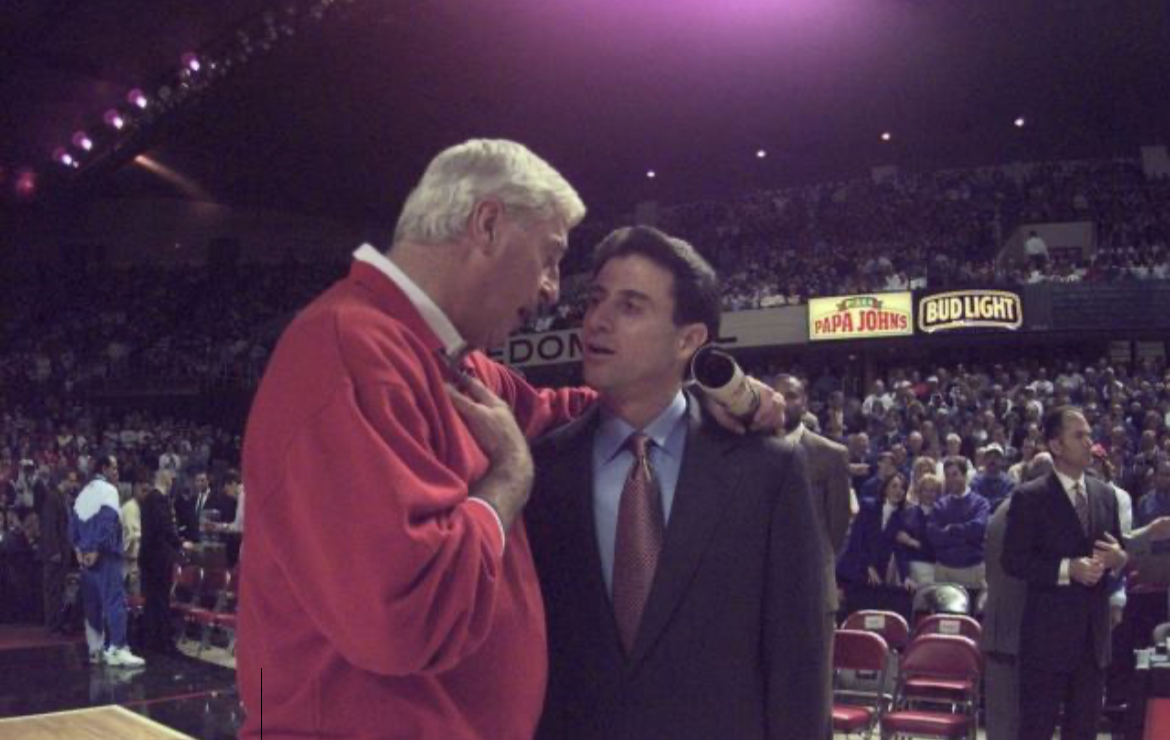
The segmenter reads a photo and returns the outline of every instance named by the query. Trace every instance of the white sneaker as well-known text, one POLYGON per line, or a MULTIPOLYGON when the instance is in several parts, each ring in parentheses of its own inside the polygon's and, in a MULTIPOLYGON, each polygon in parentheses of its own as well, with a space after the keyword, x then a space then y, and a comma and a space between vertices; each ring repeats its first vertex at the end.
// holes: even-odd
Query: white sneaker
POLYGON ((140 667, 145 665, 144 659, 131 653, 128 647, 115 648, 111 647, 105 651, 105 661, 107 665, 118 667, 140 667))

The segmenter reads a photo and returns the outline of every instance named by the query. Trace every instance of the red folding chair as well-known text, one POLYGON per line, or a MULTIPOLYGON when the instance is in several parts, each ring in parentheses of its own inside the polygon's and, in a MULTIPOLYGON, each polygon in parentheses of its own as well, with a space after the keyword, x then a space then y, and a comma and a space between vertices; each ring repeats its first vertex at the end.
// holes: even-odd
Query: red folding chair
POLYGON ((900 661, 900 675, 895 692, 894 707, 881 718, 881 737, 885 740, 894 736, 920 738, 942 738, 946 740, 975 739, 977 730, 977 713, 980 675, 982 670, 981 656, 974 642, 962 636, 927 634, 916 639, 909 644, 900 661))
POLYGON ((924 634, 938 634, 963 636, 978 642, 981 635, 981 624, 973 618, 965 615, 935 614, 924 617, 914 628, 912 637, 916 638, 924 634))
POLYGON ((898 652, 905 648, 910 638, 910 630, 907 622, 901 615, 895 612, 872 610, 861 610, 848 615, 841 629, 866 631, 876 633, 882 636, 891 650, 898 652))
POLYGON ((892 698, 884 692, 887 662, 889 649, 884 639, 878 633, 843 629, 836 631, 834 637, 833 660, 835 682, 832 715, 834 732, 849 735, 862 732, 868 740, 880 722, 880 718, 892 698), (874 691, 844 688, 838 685, 842 671, 871 673, 876 679, 874 691))
POLYGON ((203 651, 207 646, 217 613, 223 610, 227 592, 227 587, 230 580, 227 570, 206 570, 203 575, 197 600, 198 605, 188 610, 186 616, 186 623, 196 625, 200 631, 200 639, 199 654, 203 651))
POLYGON ((1162 698, 1152 698, 1147 703, 1143 736, 1143 740, 1161 740, 1165 738, 1170 738, 1170 699, 1162 698))
POLYGON ((236 607, 238 603, 238 587, 239 579, 238 570, 234 570, 229 573, 227 588, 227 604, 215 615, 214 626, 230 633, 230 641, 228 647, 229 652, 234 655, 235 642, 237 629, 237 620, 236 607))
POLYGON ((175 565, 173 584, 171 592, 170 607, 172 614, 179 616, 185 621, 188 613, 199 606, 198 601, 203 576, 201 567, 191 564, 181 565, 175 565))

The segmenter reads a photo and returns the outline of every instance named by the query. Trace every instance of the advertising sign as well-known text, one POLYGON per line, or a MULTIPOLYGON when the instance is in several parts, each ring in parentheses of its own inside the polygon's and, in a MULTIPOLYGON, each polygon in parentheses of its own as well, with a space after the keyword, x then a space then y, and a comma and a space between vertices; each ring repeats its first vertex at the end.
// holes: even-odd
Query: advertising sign
POLYGON ((809 341, 838 340, 909 336, 913 333, 913 302, 910 292, 885 293, 811 299, 809 303, 809 341))
POLYGON ((917 305, 918 328, 923 332, 929 334, 937 332, 976 328, 1009 330, 1014 331, 1019 329, 1023 322, 1023 311, 1022 300, 1018 294, 1010 291, 974 289, 948 292, 921 297, 917 305))

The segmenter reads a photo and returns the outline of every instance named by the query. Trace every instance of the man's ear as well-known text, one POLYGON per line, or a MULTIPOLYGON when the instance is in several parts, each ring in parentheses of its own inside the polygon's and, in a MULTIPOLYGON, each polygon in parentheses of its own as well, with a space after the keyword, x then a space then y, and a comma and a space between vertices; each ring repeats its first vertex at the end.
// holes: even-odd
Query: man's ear
POLYGON ((488 199, 476 203, 472 210, 468 224, 468 235, 474 247, 489 256, 493 254, 499 243, 498 239, 504 208, 500 202, 488 199))
POLYGON ((706 326, 701 323, 692 323, 682 328, 678 338, 678 343, 679 353, 689 360, 703 345, 707 343, 709 334, 706 326))

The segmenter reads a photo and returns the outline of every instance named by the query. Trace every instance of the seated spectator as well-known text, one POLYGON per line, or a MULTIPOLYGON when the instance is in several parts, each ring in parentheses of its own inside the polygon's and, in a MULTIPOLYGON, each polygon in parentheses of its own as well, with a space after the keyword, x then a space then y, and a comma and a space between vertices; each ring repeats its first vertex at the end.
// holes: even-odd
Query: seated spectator
MULTIPOLYGON (((923 473, 913 485, 916 502, 908 505, 903 512, 903 530, 897 534, 897 541, 904 550, 908 565, 909 578, 916 588, 935 583, 936 557, 928 536, 927 527, 943 488, 943 482, 931 471, 923 473)), ((929 461, 932 467, 934 461, 929 461)))
MULTIPOLYGON (((879 494, 881 499, 864 501, 851 525, 845 548, 837 563, 837 580, 845 591, 846 608, 850 612, 866 608, 886 608, 892 605, 888 589, 913 589, 914 585, 910 580, 906 549, 898 544, 898 534, 904 531, 905 479, 900 473, 894 473, 883 481, 879 494)), ((893 596, 894 605, 904 600, 893 596)))
POLYGON ((990 506, 990 513, 994 512, 1012 492, 1014 485, 1009 477, 1002 469, 1004 454, 1002 446, 997 443, 992 443, 983 449, 983 468, 970 483, 970 490, 986 499, 990 506))
POLYGON ((985 587, 984 566, 984 538, 991 505, 981 496, 972 494, 967 484, 967 461, 963 458, 955 457, 944 460, 944 495, 937 504, 927 524, 927 537, 934 550, 937 561, 935 576, 937 582, 957 583, 979 591, 985 587))
POLYGON ((1136 506, 1134 526, 1138 528, 1146 526, 1158 517, 1170 515, 1170 458, 1162 458, 1157 464, 1152 480, 1152 484, 1148 492, 1141 496, 1136 506))
POLYGON ((893 452, 881 452, 877 457, 877 467, 876 474, 869 479, 862 487, 858 493, 859 503, 863 504, 867 502, 876 504, 881 498, 882 493, 891 477, 899 473, 893 452))

